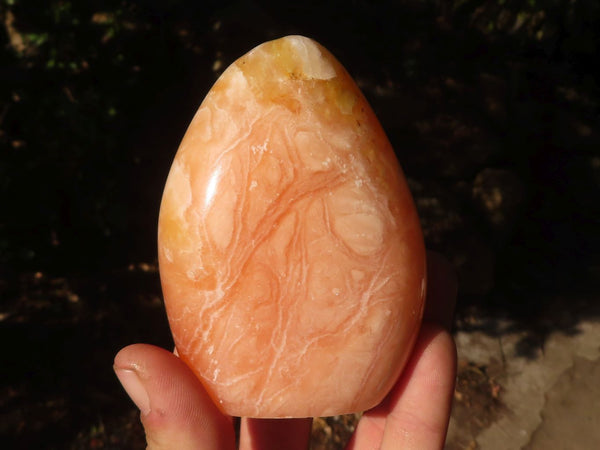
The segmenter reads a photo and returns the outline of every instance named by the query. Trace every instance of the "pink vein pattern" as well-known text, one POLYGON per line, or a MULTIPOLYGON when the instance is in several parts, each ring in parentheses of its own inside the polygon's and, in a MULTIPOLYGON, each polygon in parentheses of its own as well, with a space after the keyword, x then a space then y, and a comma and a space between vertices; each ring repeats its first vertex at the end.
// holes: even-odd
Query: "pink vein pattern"
POLYGON ((192 368, 215 401, 229 415, 259 417, 297 417, 333 415, 364 410, 377 404, 388 392, 405 363, 419 327, 425 292, 425 256, 419 223, 408 188, 391 147, 371 108, 342 66, 321 45, 301 36, 290 36, 258 46, 229 67, 208 94, 193 119, 177 153, 164 190, 158 232, 160 273, 169 321, 180 357, 192 368))

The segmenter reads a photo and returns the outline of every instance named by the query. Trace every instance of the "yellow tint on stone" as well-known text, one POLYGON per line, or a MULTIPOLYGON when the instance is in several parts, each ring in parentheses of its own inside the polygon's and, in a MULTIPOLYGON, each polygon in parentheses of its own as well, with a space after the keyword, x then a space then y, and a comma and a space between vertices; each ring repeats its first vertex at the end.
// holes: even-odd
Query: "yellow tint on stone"
POLYGON ((379 403, 395 383, 410 353, 420 325, 425 292, 425 254, 419 222, 408 188, 388 139, 362 93, 338 61, 319 44, 302 36, 289 36, 258 46, 232 64, 214 84, 194 117, 176 155, 163 193, 158 230, 160 272, 168 317, 178 353, 199 378, 215 402, 227 415, 257 417, 302 417, 335 415, 365 410, 379 403))

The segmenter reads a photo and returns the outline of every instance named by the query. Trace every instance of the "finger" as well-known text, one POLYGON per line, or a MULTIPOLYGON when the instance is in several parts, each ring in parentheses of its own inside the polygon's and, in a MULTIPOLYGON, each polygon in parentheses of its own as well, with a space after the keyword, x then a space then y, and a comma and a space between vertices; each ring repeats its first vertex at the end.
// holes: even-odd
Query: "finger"
POLYGON ((355 431, 346 447, 347 450, 379 450, 380 448, 385 428, 386 418, 385 414, 372 410, 370 410, 361 417, 355 431))
POLYGON ((240 430, 240 450, 278 450, 282 449, 291 450, 307 450, 309 443, 312 422, 312 418, 300 419, 253 419, 243 418, 240 430))
POLYGON ((383 402, 363 415, 348 445, 348 450, 403 449, 427 449, 442 448, 446 436, 456 370, 456 350, 449 334, 438 326, 425 324, 422 329, 409 362, 401 377, 383 402))
POLYGON ((448 330, 452 328, 454 310, 456 302, 458 284, 454 268, 446 258, 437 252, 429 251, 427 254, 427 291, 426 302, 423 320, 439 324, 448 330))
MULTIPOLYGON (((447 330, 451 329, 457 292, 457 282, 454 270, 448 261, 440 253, 429 251, 427 255, 427 296, 423 320, 443 326, 447 330)), ((379 449, 381 445, 388 418, 388 410, 383 405, 365 413, 359 422, 357 428, 348 445, 349 449, 358 449, 362 450, 379 449)), ((423 326, 411 358, 404 371, 399 383, 405 378, 411 366, 415 367, 419 361, 417 359, 423 355, 418 350, 423 347, 423 330, 427 331, 427 325, 423 326)), ((443 346, 439 347, 434 346, 433 351, 449 351, 448 355, 455 360, 455 349, 450 337, 450 348, 445 350, 443 346)), ((447 376, 453 379, 453 366, 447 376)), ((447 365, 440 367, 443 371, 447 365)))
POLYGON ((456 373, 456 349, 450 334, 438 325, 424 324, 411 359, 400 380, 384 402, 373 411, 374 414, 387 414, 381 449, 441 449, 444 444, 449 418, 456 373))
POLYGON ((403 449, 431 449, 442 448, 446 434, 456 373, 456 350, 452 339, 448 332, 436 325, 424 324, 409 362, 398 382, 382 403, 363 415, 351 440, 348 445, 348 450, 403 449))
POLYGON ((201 384, 188 367, 178 358, 166 350, 151 345, 137 344, 122 349, 115 357, 114 368, 116 374, 126 391, 141 411, 141 419, 145 429, 149 450, 183 449, 198 449, 209 450, 234 449, 235 445, 234 431, 230 418, 222 414, 211 400, 201 384))

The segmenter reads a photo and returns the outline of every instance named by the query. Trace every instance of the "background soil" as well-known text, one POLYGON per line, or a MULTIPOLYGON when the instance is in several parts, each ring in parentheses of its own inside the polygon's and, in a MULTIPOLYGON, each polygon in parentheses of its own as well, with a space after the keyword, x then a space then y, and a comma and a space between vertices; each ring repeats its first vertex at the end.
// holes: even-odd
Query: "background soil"
MULTIPOLYGON (((0 435, 4 448, 143 448, 143 435, 135 411, 112 374, 112 357, 121 347, 137 341, 171 347, 157 273, 155 235, 161 191, 174 153, 191 117, 216 77, 236 58, 263 41, 294 33, 312 36, 332 51, 359 83, 387 131, 410 182, 421 217, 428 247, 445 253, 457 268, 461 284, 456 329, 480 329, 493 336, 501 333, 487 318, 508 317, 523 334, 518 348, 523 356, 536 354, 552 331, 572 332, 584 309, 569 296, 574 289, 583 290, 599 275, 600 217, 599 55, 600 5, 593 0, 437 0, 305 2, 290 6, 265 2, 114 0, 84 2, 0 0, 0 186, 3 213, 0 218, 0 340, 5 344, 0 370, 0 435), (562 293, 551 306, 542 301, 547 292, 562 293)), ((466 361, 460 365, 455 408, 467 428, 480 427, 502 412, 502 396, 494 382, 495 367, 479 367, 466 361)), ((313 448, 341 448, 353 428, 355 417, 316 419, 313 448)))

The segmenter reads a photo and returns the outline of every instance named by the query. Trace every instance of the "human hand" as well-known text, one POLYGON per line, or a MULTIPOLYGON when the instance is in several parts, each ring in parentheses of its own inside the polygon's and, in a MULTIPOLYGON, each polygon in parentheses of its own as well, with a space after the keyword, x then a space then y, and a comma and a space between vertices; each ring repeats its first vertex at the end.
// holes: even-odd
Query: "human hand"
MULTIPOLYGON (((347 447, 351 450, 384 449, 437 449, 443 447, 449 419, 456 372, 456 349, 449 333, 456 297, 456 282, 448 262, 440 255, 429 252, 428 257, 428 291, 423 324, 410 359, 402 374, 391 391, 379 405, 363 414, 347 447)), ((115 356, 114 369, 123 386, 140 410, 149 450, 192 449, 214 450, 235 449, 235 434, 232 418, 221 413, 190 369, 174 354, 158 347, 144 344, 134 344, 123 349, 115 356)), ((240 450, 277 449, 308 449, 312 419, 241 419, 239 446, 240 450)))

